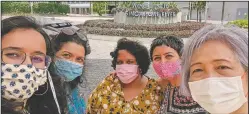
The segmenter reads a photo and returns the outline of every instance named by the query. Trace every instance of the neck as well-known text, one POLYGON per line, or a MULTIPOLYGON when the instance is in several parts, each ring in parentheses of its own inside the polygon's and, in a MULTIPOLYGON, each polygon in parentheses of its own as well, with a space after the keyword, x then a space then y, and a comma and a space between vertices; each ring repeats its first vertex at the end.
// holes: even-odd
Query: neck
POLYGON ((159 83, 163 86, 167 86, 169 82, 172 86, 177 87, 181 86, 180 85, 181 78, 180 75, 178 75, 172 78, 164 79, 159 79, 159 83))
POLYGON ((142 85, 143 81, 144 81, 142 76, 140 75, 138 76, 137 77, 135 80, 128 84, 122 84, 123 88, 133 88, 136 87, 134 88, 139 87, 142 85))
POLYGON ((248 114, 248 101, 246 102, 237 110, 231 113, 232 114, 248 114))

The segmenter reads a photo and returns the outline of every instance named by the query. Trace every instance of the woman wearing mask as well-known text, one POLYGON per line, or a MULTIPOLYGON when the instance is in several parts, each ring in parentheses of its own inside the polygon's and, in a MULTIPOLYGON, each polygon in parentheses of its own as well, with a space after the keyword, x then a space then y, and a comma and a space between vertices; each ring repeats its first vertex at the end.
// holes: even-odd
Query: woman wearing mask
POLYGON ((54 81, 55 85, 56 92, 58 97, 59 103, 61 107, 61 112, 64 114, 84 114, 86 106, 85 105, 85 100, 80 96, 79 87, 79 86, 82 82, 83 67, 85 62, 85 58, 88 53, 87 51, 86 53, 86 46, 87 40, 83 40, 87 37, 81 33, 77 32, 72 28, 65 28, 61 30, 61 31, 53 40, 52 38, 52 42, 54 45, 55 53, 55 57, 54 57, 49 69, 54 81))
POLYGON ((1 57, 2 61, 1 68, 2 69, 1 74, 1 113, 6 114, 60 114, 59 106, 56 97, 53 86, 52 80, 49 74, 47 77, 47 68, 50 62, 50 57, 53 53, 50 41, 48 36, 36 22, 30 18, 22 16, 15 16, 2 20, 1 37, 2 44, 1 57))
POLYGON ((150 64, 149 55, 146 47, 137 42, 124 38, 118 41, 116 49, 111 54, 113 58, 112 65, 116 73, 112 73, 103 80, 92 93, 89 98, 88 102, 87 111, 88 114, 99 114, 97 113, 106 114, 114 113, 117 114, 145 114, 149 113, 153 114, 157 112, 160 106, 160 102, 162 99, 162 90, 158 83, 154 80, 144 75, 148 70, 150 64))
POLYGON ((183 62, 182 83, 181 87, 182 91, 185 95, 192 96, 194 100, 210 113, 219 114, 223 113, 230 114, 248 114, 248 51, 248 32, 241 29, 241 28, 229 26, 227 27, 219 25, 211 25, 203 28, 196 32, 191 36, 189 41, 184 49, 182 58, 183 62))
POLYGON ((196 113, 200 114, 205 113, 207 112, 202 108, 195 102, 193 100, 191 97, 186 97, 179 94, 179 88, 181 77, 180 73, 181 71, 180 57, 181 57, 184 44, 182 39, 172 36, 161 36, 155 39, 154 39, 151 45, 150 51, 151 59, 153 63, 153 67, 158 76, 160 77, 158 81, 164 88, 164 99, 160 108, 159 114, 184 113, 189 113, 193 114, 196 113))

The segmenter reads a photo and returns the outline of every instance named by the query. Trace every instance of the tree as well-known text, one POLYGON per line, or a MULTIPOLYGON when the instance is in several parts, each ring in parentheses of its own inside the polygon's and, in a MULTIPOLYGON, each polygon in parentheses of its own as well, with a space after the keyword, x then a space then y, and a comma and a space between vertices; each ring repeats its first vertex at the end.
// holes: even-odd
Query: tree
POLYGON ((193 9, 196 10, 197 10, 197 23, 199 19, 199 22, 201 22, 201 16, 202 12, 204 12, 205 11, 206 1, 195 1, 197 2, 193 2, 192 6, 193 4, 193 9))
POLYGON ((95 12, 100 16, 102 16, 102 13, 103 15, 106 11, 105 7, 107 4, 107 2, 101 2, 97 1, 99 2, 93 2, 93 12, 95 12))

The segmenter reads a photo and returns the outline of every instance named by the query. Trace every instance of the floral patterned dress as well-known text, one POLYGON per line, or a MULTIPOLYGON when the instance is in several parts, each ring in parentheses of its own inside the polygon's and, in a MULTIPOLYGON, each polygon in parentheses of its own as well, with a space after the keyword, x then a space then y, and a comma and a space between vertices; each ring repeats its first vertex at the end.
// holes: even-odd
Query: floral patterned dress
POLYGON ((165 90, 164 99, 162 103, 162 107, 161 105, 160 110, 158 113, 159 114, 188 114, 186 113, 195 114, 207 114, 209 113, 196 102, 191 98, 193 97, 187 97, 179 94, 179 87, 173 87, 170 85, 169 84, 165 90))
POLYGON ((121 89, 121 85, 119 80, 118 79, 114 74, 111 74, 105 78, 92 93, 88 99, 87 114, 155 114, 157 113, 159 109, 161 104, 160 103, 163 99, 163 90, 156 80, 152 79, 148 77, 148 82, 146 86, 139 95, 134 98, 130 101, 126 101, 124 97, 124 94, 121 89))

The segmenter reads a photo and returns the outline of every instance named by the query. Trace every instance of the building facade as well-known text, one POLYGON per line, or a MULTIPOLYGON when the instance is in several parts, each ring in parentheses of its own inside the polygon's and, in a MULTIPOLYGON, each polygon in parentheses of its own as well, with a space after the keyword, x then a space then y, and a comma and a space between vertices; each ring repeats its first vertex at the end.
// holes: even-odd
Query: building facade
MULTIPOLYGON (((248 13, 248 2, 246 1, 235 2, 225 1, 224 3, 224 7, 223 20, 226 21, 232 21, 238 19, 244 19, 248 13)), ((218 21, 222 20, 222 12, 223 2, 219 2, 213 1, 215 2, 207 2, 207 20, 213 20, 218 21)), ((193 9, 192 14, 190 17, 191 20, 196 20, 197 18, 197 11, 193 9)), ((203 20, 204 18, 205 20, 205 11, 203 11, 201 16, 203 20)), ((190 3, 188 2, 184 3, 182 3, 186 5, 190 3)))
POLYGON ((68 4, 70 8, 70 14, 76 14, 87 15, 92 14, 92 9, 91 11, 92 7, 91 9, 92 5, 91 2, 77 1, 71 1, 67 2, 63 2, 64 4, 68 4))

